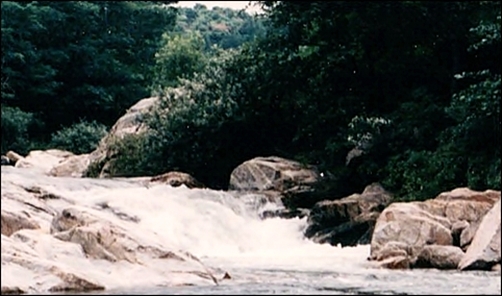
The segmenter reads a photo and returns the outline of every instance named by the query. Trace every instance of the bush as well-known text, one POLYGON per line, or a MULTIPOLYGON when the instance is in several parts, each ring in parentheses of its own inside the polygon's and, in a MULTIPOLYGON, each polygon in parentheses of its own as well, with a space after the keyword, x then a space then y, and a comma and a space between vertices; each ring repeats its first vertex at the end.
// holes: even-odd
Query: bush
MULTIPOLYGON (((117 138, 110 140, 108 149, 111 151, 111 159, 106 159, 105 161, 109 161, 109 165, 106 172, 112 176, 121 177, 130 177, 156 175, 162 173, 162 167, 158 165, 158 151, 155 147, 155 145, 150 144, 151 138, 148 132, 147 133, 137 134, 127 134, 122 138, 117 138)), ((97 164, 95 176, 97 177, 102 169, 104 164, 104 162, 100 166, 97 164)))
POLYGON ((423 150, 419 151, 408 150, 398 155, 393 156, 385 168, 385 176, 382 182, 385 188, 389 189, 395 193, 397 200, 411 201, 418 200, 424 200, 435 197, 442 192, 451 190, 457 187, 461 187, 468 186, 466 179, 466 174, 467 158, 459 154, 458 148, 453 144, 441 146, 437 151, 427 151, 423 150))
POLYGON ((236 86, 226 83, 224 65, 233 55, 229 52, 221 52, 209 61, 209 66, 201 73, 195 74, 192 80, 182 80, 180 87, 168 89, 162 98, 160 103, 147 119, 150 131, 140 136, 126 137, 114 144, 115 157, 110 164, 109 170, 113 176, 130 176, 153 175, 173 170, 179 170, 190 174, 209 186, 215 188, 223 188, 227 186, 231 171, 241 162, 245 160, 240 158, 242 154, 235 131, 238 127, 235 118, 237 106, 233 96, 236 86))
POLYGON ((95 149, 98 145, 100 140, 106 135, 107 129, 105 125, 93 121, 91 122, 82 121, 69 127, 64 128, 54 133, 51 138, 50 144, 49 146, 53 148, 65 150, 78 154, 88 153, 95 149))
POLYGON ((37 128, 40 128, 42 125, 41 121, 37 119, 33 113, 25 112, 16 107, 2 106, 1 109, 1 153, 4 154, 11 149, 22 155, 26 155, 31 150, 41 145, 32 141, 30 135, 36 133, 37 128))

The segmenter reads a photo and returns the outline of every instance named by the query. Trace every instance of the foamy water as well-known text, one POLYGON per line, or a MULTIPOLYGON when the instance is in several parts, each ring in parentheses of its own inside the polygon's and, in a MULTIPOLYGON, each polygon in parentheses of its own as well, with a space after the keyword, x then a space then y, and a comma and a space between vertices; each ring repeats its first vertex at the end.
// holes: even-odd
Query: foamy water
POLYGON ((115 267, 114 271, 107 274, 113 284, 110 293, 177 294, 306 294, 317 293, 340 294, 420 294, 424 293, 441 294, 447 293, 462 294, 501 294, 500 273, 443 271, 429 270, 396 271, 371 268, 366 259, 369 254, 369 246, 348 247, 344 248, 316 244, 304 238, 303 233, 306 226, 306 219, 259 219, 259 211, 276 205, 255 203, 251 197, 238 198, 226 192, 203 189, 189 189, 183 186, 175 188, 162 184, 146 186, 131 181, 123 180, 106 180, 47 177, 28 169, 2 167, 2 190, 12 183, 21 183, 26 186, 37 185, 59 195, 83 208, 94 211, 99 216, 121 225, 135 236, 154 245, 164 245, 191 252, 200 258, 206 265, 226 271, 232 276, 231 280, 223 281, 219 287, 205 286, 171 288, 150 286, 147 279, 139 286, 130 286, 131 279, 137 277, 148 277, 147 271, 115 267), (105 202, 109 207, 122 214, 137 219, 137 223, 124 221, 96 207, 105 202))

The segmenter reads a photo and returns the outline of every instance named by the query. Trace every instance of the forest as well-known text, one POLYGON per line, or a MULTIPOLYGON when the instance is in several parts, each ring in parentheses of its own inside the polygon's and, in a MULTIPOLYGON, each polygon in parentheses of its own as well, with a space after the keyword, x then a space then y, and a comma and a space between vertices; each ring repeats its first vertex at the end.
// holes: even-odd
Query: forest
POLYGON ((424 1, 258 1, 264 12, 257 15, 225 8, 174 8, 171 1, 2 1, 1 154, 9 150, 23 154, 35 149, 59 148, 78 153, 89 153, 126 109, 142 98, 160 95, 162 103, 148 117, 149 132, 127 137, 115 143, 118 153, 112 169, 115 176, 153 175, 176 169, 188 173, 212 188, 226 188, 231 171, 242 162, 254 157, 274 155, 317 166, 326 176, 326 189, 334 198, 360 191, 371 182, 380 182, 402 200, 423 200, 455 187, 466 186, 477 190, 500 189, 501 163, 500 153, 501 5, 499 1, 440 2, 424 1))

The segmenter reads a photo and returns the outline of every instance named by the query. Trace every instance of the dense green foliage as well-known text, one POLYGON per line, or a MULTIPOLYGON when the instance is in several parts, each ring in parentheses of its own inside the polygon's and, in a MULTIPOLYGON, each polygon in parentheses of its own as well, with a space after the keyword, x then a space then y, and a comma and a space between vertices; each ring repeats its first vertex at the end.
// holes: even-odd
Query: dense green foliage
POLYGON ((205 50, 210 50, 213 46, 217 46, 223 49, 236 48, 244 43, 252 41, 265 34, 265 30, 262 18, 256 18, 243 11, 237 11, 229 8, 215 7, 208 9, 205 5, 197 4, 192 8, 179 8, 179 12, 176 23, 175 32, 183 33, 190 32, 199 32, 205 41, 205 50))
MULTIPOLYGON (((72 85, 72 96, 58 92, 66 82, 59 74, 74 75, 70 70, 59 73, 61 65, 69 65, 63 57, 58 64, 47 63, 61 56, 52 51, 52 44, 65 44, 64 34, 39 45, 44 39, 31 35, 37 28, 26 30, 20 42, 4 38, 4 30, 9 33, 2 17, 2 49, 7 48, 9 55, 2 54, 10 63, 6 71, 2 67, 2 103, 14 101, 20 89, 27 92, 21 97, 31 105, 11 104, 27 112, 56 117, 61 113, 109 124, 132 102, 144 96, 134 87, 140 84, 118 84, 113 75, 103 76, 111 67, 120 69, 117 73, 142 80, 141 90, 148 88, 162 95, 161 103, 148 119, 150 130, 144 134, 128 137, 112 145, 115 152, 110 168, 111 175, 126 176, 152 175, 171 170, 180 170, 191 174, 210 187, 225 188, 233 168, 251 157, 276 155, 316 165, 329 176, 324 189, 334 198, 360 191, 369 183, 378 181, 403 199, 424 199, 458 186, 468 186, 474 189, 500 189, 500 143, 501 5, 495 1, 462 2, 386 1, 365 2, 353 1, 299 2, 261 1, 266 14, 259 20, 244 13, 221 8, 209 10, 200 5, 192 9, 178 9, 178 20, 173 30, 155 27, 159 48, 150 47, 151 60, 134 59, 143 51, 136 49, 109 57, 112 65, 104 63, 97 51, 85 61, 94 64, 97 82, 105 82, 117 92, 114 96, 81 96, 79 90, 90 85, 82 72, 85 64, 76 62, 79 75, 72 85), (59 104, 51 104, 43 109, 33 102, 56 97, 59 104), (24 65, 25 72, 10 70, 17 63, 24 65), (34 50, 33 46, 46 49, 48 57, 34 50), (29 57, 35 68, 20 63, 29 57), (15 48, 37 53, 32 57, 15 48), (86 104, 94 104, 95 109, 85 108, 86 104), (92 110, 93 117, 82 110, 92 110)), ((116 38, 133 45, 141 39, 123 33, 116 38)), ((11 10, 25 11, 28 4, 11 3, 11 10)), ((27 134, 26 124, 16 127, 20 134, 27 134)), ((95 44, 102 44, 104 36, 96 35, 95 44)), ((128 4, 151 9, 152 4, 128 4)), ((144 25, 144 30, 155 23, 149 19, 144 25)), ((65 121, 66 126, 77 122, 73 119, 65 121)), ((98 26, 101 22, 95 21, 87 26, 98 26)), ((99 4, 78 4, 93 7, 99 4)))
POLYGON ((224 186, 231 169, 244 160, 257 155, 277 155, 293 158, 317 165, 332 176, 331 184, 333 195, 341 196, 360 190, 370 182, 379 181, 405 199, 423 199, 457 186, 469 186, 476 189, 500 188, 500 121, 498 104, 500 99, 500 5, 495 2, 451 2, 442 4, 425 2, 374 2, 370 5, 352 1, 331 2, 264 2, 271 24, 266 37, 243 49, 224 68, 224 74, 216 76, 195 94, 188 95, 187 103, 179 103, 186 109, 184 113, 171 113, 161 126, 151 126, 163 132, 150 144, 165 152, 157 157, 162 166, 186 170, 213 186, 224 186), (213 106, 201 98, 210 97, 230 84, 233 88, 215 97, 236 105, 226 117, 212 111, 213 106), (458 74, 482 71, 486 77, 455 79, 458 74), (362 156, 354 158, 347 165, 347 155, 354 147, 362 150, 362 156), (219 118, 214 124, 211 119, 219 118))
POLYGON ((82 121, 69 127, 61 129, 53 134, 52 135, 49 147, 64 150, 70 151, 76 154, 90 153, 98 146, 99 142, 107 133, 107 128, 102 124, 95 122, 97 121, 89 122, 82 121))
POLYGON ((215 187, 222 188, 226 187, 231 170, 239 163, 255 155, 260 147, 250 147, 235 153, 242 146, 234 146, 239 137, 239 121, 238 106, 232 96, 239 93, 239 86, 227 82, 226 68, 232 61, 237 52, 229 51, 219 51, 208 60, 208 65, 203 71, 198 73, 190 80, 181 80, 177 88, 172 88, 167 90, 159 107, 153 112, 148 120, 151 132, 141 135, 128 137, 123 141, 119 141, 114 148, 119 151, 113 160, 113 164, 110 168, 116 176, 137 176, 143 173, 158 174, 163 173, 168 168, 189 173, 215 187))
POLYGON ((203 5, 197 4, 192 8, 182 7, 178 8, 178 13, 175 27, 173 32, 166 32, 162 37, 161 47, 156 54, 152 91, 157 94, 167 87, 176 87, 179 83, 179 79, 191 79, 194 73, 201 72, 205 68, 210 57, 218 53, 220 49, 232 49, 237 48, 246 43, 251 42, 265 34, 265 29, 262 18, 252 16, 247 13, 227 8, 216 7, 209 9, 203 5))
POLYGON ((206 56, 203 51, 205 46, 205 42, 201 36, 193 32, 183 34, 172 34, 164 33, 162 40, 162 46, 155 55, 155 73, 153 79, 152 91, 161 93, 164 88, 177 86, 179 83, 179 79, 190 79, 194 74, 203 70, 206 65, 206 56))
POLYGON ((175 16, 173 10, 162 6, 170 1, 150 1, 145 2, 127 1, 65 1, 61 2, 43 1, 2 1, 2 107, 7 106, 17 107, 26 112, 33 113, 45 123, 44 140, 50 140, 50 134, 65 126, 69 126, 82 120, 96 121, 109 126, 115 122, 125 110, 140 98, 149 95, 155 51, 157 52, 162 34, 174 27, 175 16))
POLYGON ((1 111, 1 148, 2 152, 6 152, 10 149, 22 154, 27 154, 31 149, 36 148, 31 140, 36 139, 37 132, 41 130, 42 123, 31 113, 25 112, 16 107, 2 106, 1 111))

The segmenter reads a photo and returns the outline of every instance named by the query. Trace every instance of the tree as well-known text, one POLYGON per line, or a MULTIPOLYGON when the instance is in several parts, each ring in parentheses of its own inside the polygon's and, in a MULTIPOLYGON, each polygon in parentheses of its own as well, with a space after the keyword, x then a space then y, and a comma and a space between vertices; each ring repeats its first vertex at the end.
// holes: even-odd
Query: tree
POLYGON ((9 88, 2 88, 2 103, 18 107, 25 111, 38 114, 46 124, 46 136, 63 126, 68 126, 82 119, 95 120, 110 126, 134 102, 141 98, 149 95, 148 89, 152 77, 153 55, 157 50, 161 36, 174 25, 175 18, 174 11, 164 6, 166 1, 133 2, 129 1, 26 1, 22 2, 2 1, 2 84, 9 88))
POLYGON ((160 92, 166 87, 172 87, 179 84, 179 79, 188 79, 192 78, 194 74, 201 71, 206 66, 206 57, 203 50, 205 46, 203 38, 197 33, 190 32, 186 34, 173 34, 165 33, 162 38, 163 45, 155 55, 155 62, 153 86, 153 90, 160 92))

